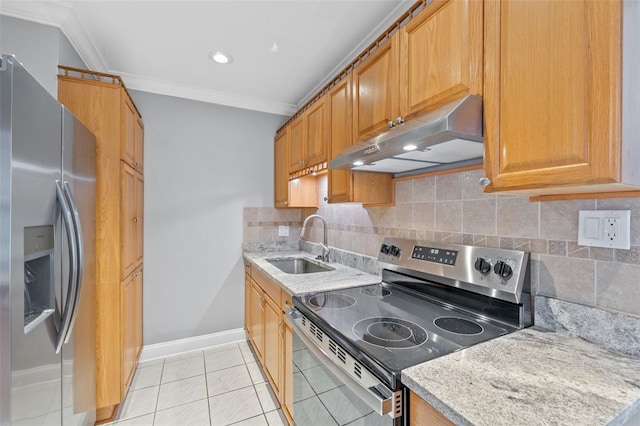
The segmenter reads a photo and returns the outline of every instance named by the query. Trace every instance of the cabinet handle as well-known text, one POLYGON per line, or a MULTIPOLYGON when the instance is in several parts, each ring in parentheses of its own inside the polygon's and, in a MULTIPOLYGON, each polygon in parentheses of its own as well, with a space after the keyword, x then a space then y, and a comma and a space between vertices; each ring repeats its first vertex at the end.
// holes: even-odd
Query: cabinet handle
POLYGON ((389 129, 393 129, 395 126, 394 122, 393 121, 389 121, 388 124, 387 123, 389 129))
POLYGON ((491 184, 491 180, 490 179, 486 177, 482 177, 479 181, 479 182, 482 187, 486 187, 490 185, 491 184))
POLYGON ((327 197, 325 197, 323 198, 325 202, 328 202, 329 200, 329 198, 327 197))
POLYGON ((404 121, 402 117, 397 117, 396 120, 396 124, 400 125, 404 124, 404 121))

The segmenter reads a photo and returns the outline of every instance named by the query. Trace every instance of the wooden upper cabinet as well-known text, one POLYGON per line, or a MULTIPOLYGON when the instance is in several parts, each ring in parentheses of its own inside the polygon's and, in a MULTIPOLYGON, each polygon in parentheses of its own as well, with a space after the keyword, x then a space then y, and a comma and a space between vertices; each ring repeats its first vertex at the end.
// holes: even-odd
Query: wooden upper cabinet
POLYGON ((329 116, 329 107, 327 103, 327 96, 325 96, 314 103, 304 114, 307 121, 306 127, 307 131, 306 140, 307 138, 307 156, 305 166, 309 166, 320 163, 327 160, 327 155, 329 140, 330 121, 329 116))
POLYGON ((434 108, 443 103, 470 94, 482 95, 483 43, 483 2, 475 0, 434 0, 400 29, 400 74, 401 116, 406 121, 420 113, 434 108))
POLYGON ((307 123, 303 114, 290 124, 287 130, 289 141, 289 173, 294 172, 304 168, 304 162, 307 157, 307 145, 305 137, 307 131, 306 127, 307 123))
POLYGON ((389 122, 393 123, 400 116, 399 103, 399 86, 398 33, 396 32, 389 40, 379 46, 359 65, 352 71, 353 85, 353 124, 354 140, 359 141, 389 131, 389 122))
POLYGON ((276 137, 274 141, 274 204, 276 208, 283 208, 288 207, 288 199, 289 195, 288 191, 289 177, 288 144, 287 131, 281 131, 276 137))
POLYGON ((329 132, 329 113, 325 96, 315 103, 288 126, 289 140, 289 172, 295 172, 309 166, 317 164, 327 160, 327 155, 329 132))
POLYGON ((121 120, 123 124, 122 128, 121 159, 137 170, 143 171, 143 125, 136 109, 126 92, 122 92, 122 106, 121 110, 122 116, 121 120))
MULTIPOLYGON (((347 147, 351 146, 353 142, 352 121, 352 106, 351 87, 352 83, 351 74, 335 86, 328 94, 328 104, 330 112, 330 130, 329 157, 331 160, 347 147)), ((351 184, 351 176, 352 172, 345 170, 329 169, 328 176, 328 194, 329 202, 350 202, 352 197, 351 184)))
POLYGON ((584 185, 616 183, 620 180, 621 145, 620 123, 621 87, 621 2, 584 0, 566 1, 492 1, 485 2, 485 86, 484 103, 486 124, 485 129, 485 173, 491 182, 486 191, 520 191, 529 195, 580 192, 584 192, 584 185))

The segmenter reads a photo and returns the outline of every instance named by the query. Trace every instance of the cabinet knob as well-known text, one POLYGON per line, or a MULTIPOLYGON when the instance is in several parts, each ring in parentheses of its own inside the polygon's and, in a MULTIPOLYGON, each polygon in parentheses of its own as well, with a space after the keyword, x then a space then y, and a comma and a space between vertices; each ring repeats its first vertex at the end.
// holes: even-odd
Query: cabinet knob
POLYGON ((284 201, 284 205, 288 205, 288 201, 284 201))
POLYGON ((133 222, 138 222, 138 218, 136 216, 134 219, 133 217, 133 222))
POLYGON ((400 125, 404 124, 404 121, 402 117, 397 117, 396 120, 396 124, 400 125))
POLYGON ((325 202, 328 202, 329 200, 329 198, 327 197, 325 197, 323 198, 325 202))
POLYGON ((393 129, 395 126, 395 125, 393 121, 389 121, 388 123, 388 127, 389 129, 393 129))
POLYGON ((484 187, 489 186, 491 184, 491 180, 490 179, 486 177, 482 177, 479 181, 480 185, 484 187))

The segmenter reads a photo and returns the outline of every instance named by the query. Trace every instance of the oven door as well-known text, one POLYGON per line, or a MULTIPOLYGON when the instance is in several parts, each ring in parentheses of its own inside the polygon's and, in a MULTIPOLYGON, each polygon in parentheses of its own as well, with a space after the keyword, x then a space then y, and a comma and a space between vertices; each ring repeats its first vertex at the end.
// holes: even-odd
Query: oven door
POLYGON ((287 320, 295 332, 293 338, 293 401, 293 415, 296 426, 327 425, 374 426, 403 426, 402 405, 403 390, 393 391, 363 367, 296 309, 292 308, 286 314, 287 320))

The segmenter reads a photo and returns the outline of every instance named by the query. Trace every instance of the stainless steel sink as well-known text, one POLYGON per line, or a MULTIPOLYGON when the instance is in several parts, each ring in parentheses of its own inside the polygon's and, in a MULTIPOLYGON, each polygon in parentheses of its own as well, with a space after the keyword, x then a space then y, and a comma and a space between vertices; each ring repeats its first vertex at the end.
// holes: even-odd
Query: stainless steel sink
POLYGON ((303 274, 325 272, 332 271, 335 269, 305 258, 276 258, 272 259, 265 259, 270 263, 282 271, 289 274, 303 274))

